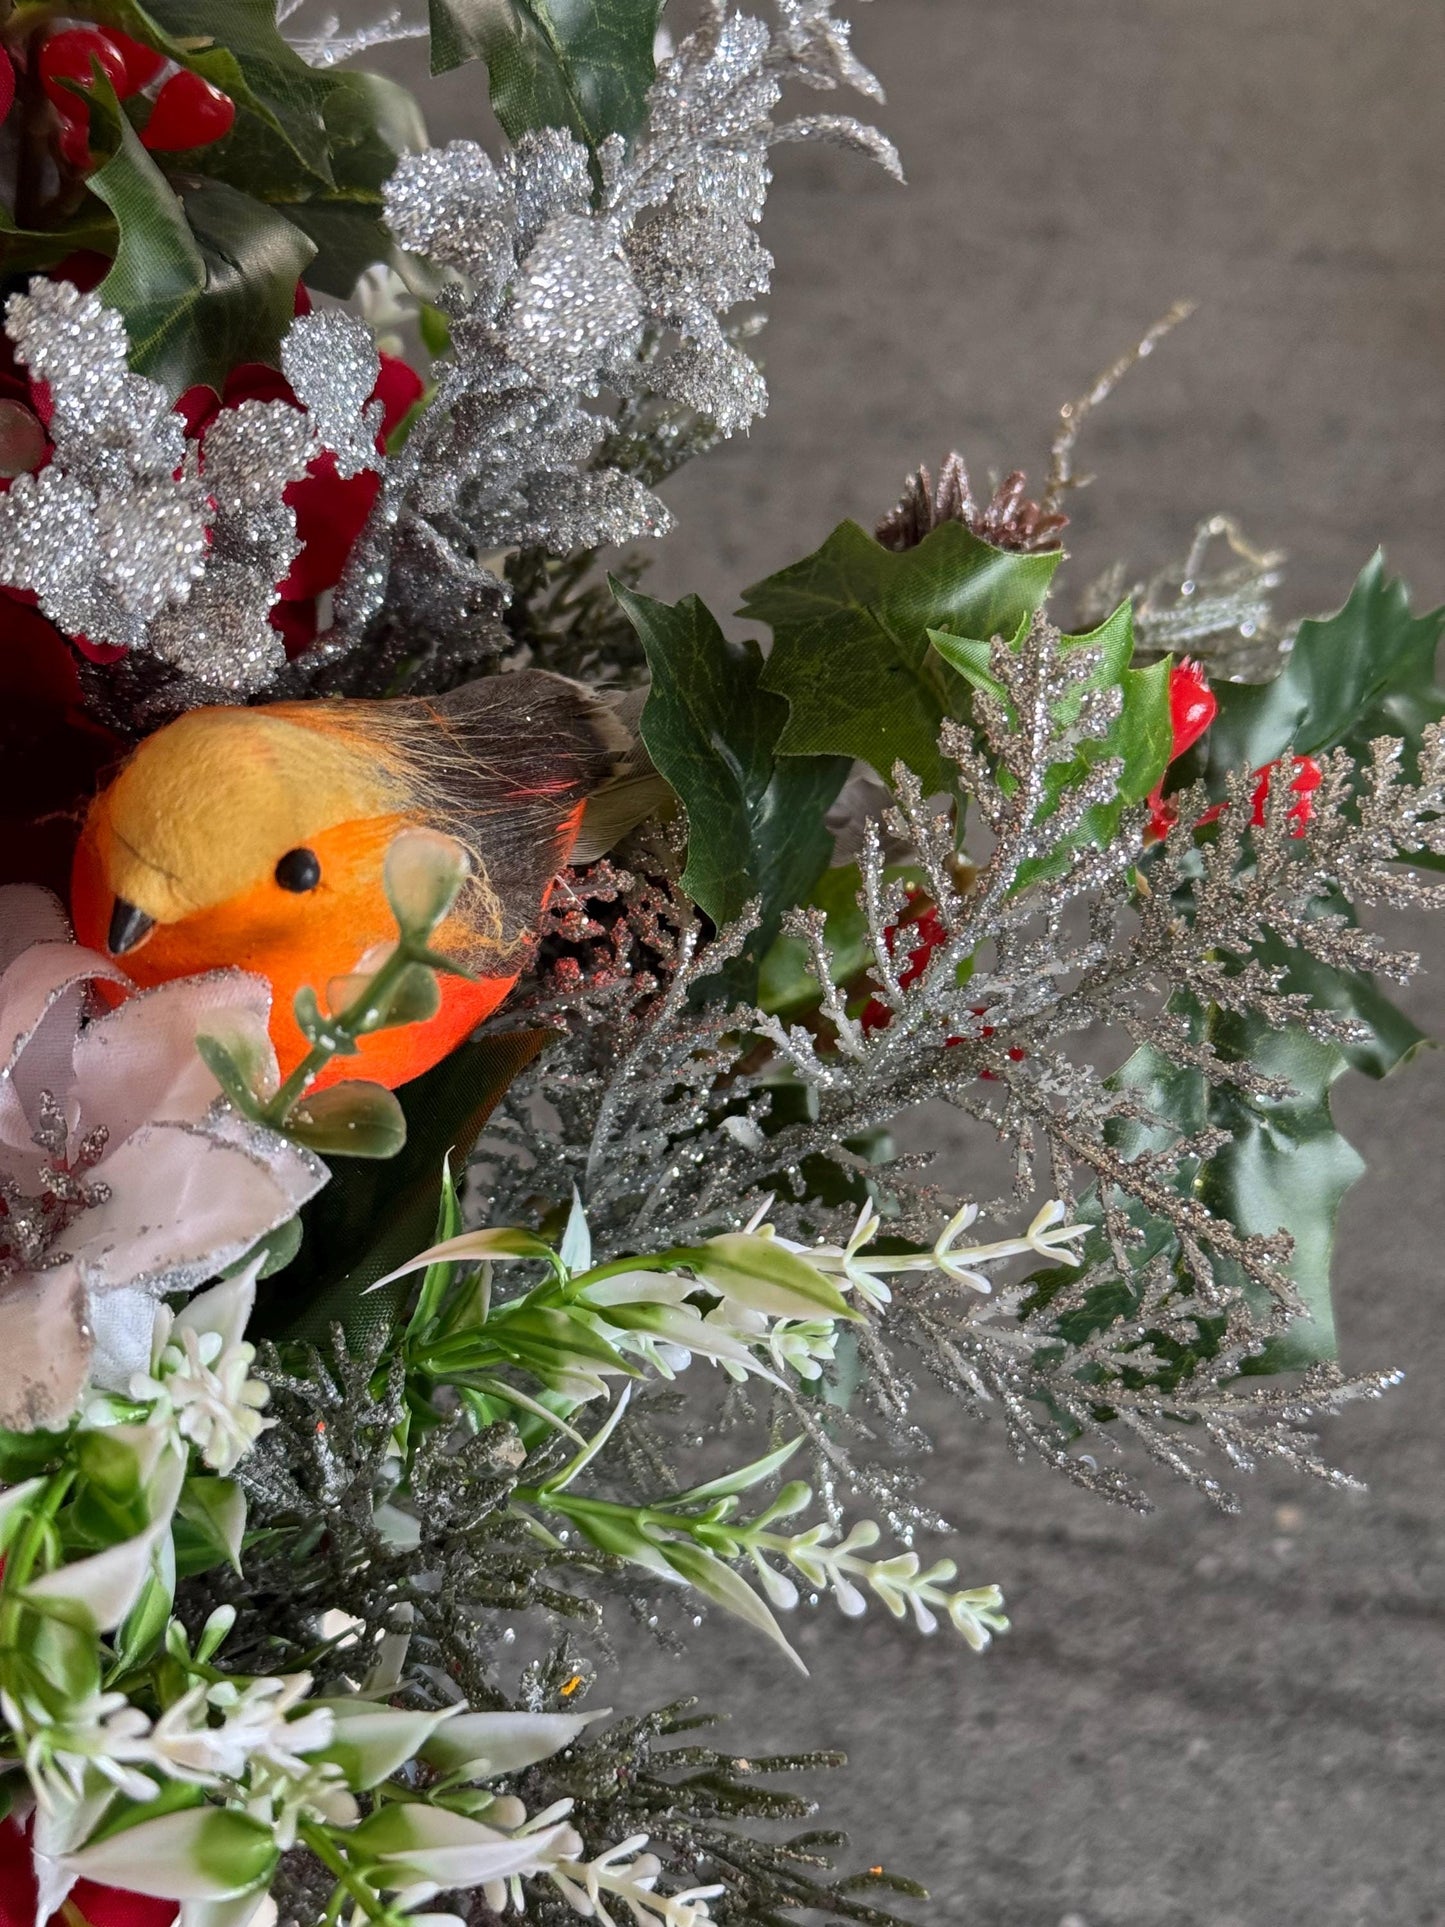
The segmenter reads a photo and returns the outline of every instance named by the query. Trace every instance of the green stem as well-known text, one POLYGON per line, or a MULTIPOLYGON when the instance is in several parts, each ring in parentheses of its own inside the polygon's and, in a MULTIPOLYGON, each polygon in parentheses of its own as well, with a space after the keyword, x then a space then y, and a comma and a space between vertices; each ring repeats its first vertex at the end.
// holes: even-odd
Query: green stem
POLYGON ((74 1467, 64 1467, 51 1475, 44 1491, 30 1513, 18 1542, 6 1558, 0 1581, 0 1654, 14 1649, 17 1623, 25 1608, 19 1595, 28 1583, 35 1564, 58 1511, 67 1496, 76 1475, 74 1467))
MULTIPOLYGON (((355 1900, 367 1918, 382 1927, 395 1919, 395 1914, 368 1880, 354 1869, 332 1842, 325 1828, 313 1822, 302 1821, 298 1829, 298 1837, 335 1877, 338 1890, 343 1890, 355 1900)), ((326 1918, 334 1918, 330 1903, 326 1918)))

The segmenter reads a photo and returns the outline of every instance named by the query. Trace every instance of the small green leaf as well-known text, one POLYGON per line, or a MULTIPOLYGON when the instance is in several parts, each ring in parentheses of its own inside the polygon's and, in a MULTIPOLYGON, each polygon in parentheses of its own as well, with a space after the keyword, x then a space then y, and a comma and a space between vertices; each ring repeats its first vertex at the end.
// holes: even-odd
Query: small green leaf
POLYGON ((245 1494, 235 1480, 202 1472, 187 1479, 176 1509, 207 1541, 213 1550, 228 1562, 237 1573, 241 1573, 240 1556, 247 1514, 245 1494))
POLYGON ((454 838, 428 829, 416 828, 401 831, 388 847, 384 865, 384 885, 389 905, 404 936, 422 944, 445 917, 467 877, 470 864, 465 848, 454 838))
POLYGON ((813 1317, 817 1315, 854 1320, 860 1316, 825 1275, 802 1255, 789 1250, 775 1238, 745 1233, 729 1233, 710 1239, 700 1246, 676 1249, 664 1256, 691 1269, 720 1294, 754 1310, 781 1317, 813 1317))
POLYGON ((57 1467, 64 1460, 70 1433, 45 1431, 21 1432, 0 1428, 0 1487, 11 1488, 57 1467))
POLYGON ((163 1540, 158 1547, 150 1577, 115 1638, 115 1659, 110 1675, 117 1678, 147 1663, 159 1649, 164 1638, 174 1602, 178 1564, 170 1540, 163 1540))
POLYGON ((814 554, 747 591, 741 614, 771 625, 776 639, 760 687, 788 698, 791 713, 777 748, 785 754, 847 756, 869 762, 887 780, 899 759, 916 772, 928 792, 948 788, 956 778, 939 756, 937 739, 942 719, 964 713, 968 687, 964 678, 929 645, 930 628, 965 637, 1012 636, 1042 604, 1061 555, 1023 555, 992 548, 958 524, 944 524, 914 549, 899 554, 884 548, 853 522, 843 523, 814 554))
MULTIPOLYGON (((408 1338, 422 1334, 439 1314, 458 1269, 453 1263, 442 1259, 427 1266, 416 1306, 407 1327, 408 1338)), ((459 1235, 461 1228, 460 1197, 452 1176, 449 1155, 443 1155, 440 1194, 432 1248, 446 1244, 459 1235)))
POLYGON ((441 993, 436 974, 425 965, 411 964, 402 973, 384 1004, 384 1022, 387 1027, 397 1027, 429 1021, 441 1008, 441 993))
POLYGON ((239 1063, 229 1047, 218 1038, 202 1033, 196 1037, 197 1052, 220 1086, 225 1096, 245 1117, 258 1119, 264 1104, 264 1098, 252 1088, 243 1065, 239 1063))
POLYGON ((773 1615, 764 1602, 732 1568, 702 1547, 690 1541, 668 1539, 662 1549, 668 1562, 676 1572, 704 1596, 767 1635, 806 1676, 808 1669, 789 1643, 773 1615))
POLYGON ((516 142, 527 130, 543 127, 565 128, 595 152, 611 133, 631 134, 640 125, 655 72, 653 47, 664 0, 429 0, 432 72, 442 73, 478 56, 488 64, 492 107, 511 141, 516 142))
MULTIPOLYGON (((773 940, 784 910, 804 900, 827 864, 833 843, 822 819, 847 776, 847 760, 836 756, 778 756, 778 742, 788 722, 787 704, 762 688, 763 658, 756 642, 731 642, 696 596, 671 606, 628 590, 614 580, 612 590, 643 642, 653 677, 641 723, 642 738, 656 767, 685 804, 690 835, 682 886, 717 926, 737 917, 752 899, 760 899, 763 919, 749 949, 755 954, 773 940)), ((750 995, 757 976, 755 963, 729 983, 735 995, 750 995)))
POLYGON ((394 1158, 406 1142, 406 1119, 396 1096, 381 1085, 361 1080, 347 1080, 302 1098, 289 1112, 285 1126, 286 1134, 323 1155, 384 1159, 394 1158))
POLYGON ((520 1300, 515 1309, 510 1305, 495 1310, 485 1329, 490 1342, 544 1377, 562 1374, 576 1364, 599 1365, 628 1376, 636 1376, 636 1369, 599 1333, 583 1307, 560 1309, 531 1305, 520 1300))
POLYGON ((766 1456, 730 1473, 679 1494, 670 1504, 681 1505, 740 1494, 772 1479, 793 1457, 803 1442, 801 1436, 788 1442, 766 1456))
POLYGON ((354 1791, 367 1791, 380 1784, 416 1756, 438 1728, 447 1722, 451 1709, 424 1711, 396 1709, 357 1699, 319 1699, 307 1703, 330 1711, 335 1722, 334 1739, 314 1756, 339 1767, 347 1785, 354 1791))
POLYGON ((287 1220, 260 1239, 239 1259, 221 1273, 222 1278, 230 1278, 261 1259, 258 1280, 266 1279, 292 1262, 300 1248, 302 1240, 302 1220, 297 1216, 287 1220))

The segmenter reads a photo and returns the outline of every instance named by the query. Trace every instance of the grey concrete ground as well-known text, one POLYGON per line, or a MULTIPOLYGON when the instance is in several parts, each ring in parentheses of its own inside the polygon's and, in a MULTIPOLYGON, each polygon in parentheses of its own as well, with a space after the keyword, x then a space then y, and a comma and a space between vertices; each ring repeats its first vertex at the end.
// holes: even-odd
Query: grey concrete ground
MULTIPOLYGON (((727 611, 744 585, 810 547, 844 514, 872 520, 907 467, 959 445, 978 468, 1043 465, 1053 410, 1181 294, 1199 298, 1203 312, 1132 379, 1098 422, 1086 450, 1100 481, 1078 507, 1076 580, 1117 554, 1151 566, 1181 551, 1196 518, 1222 507, 1292 555, 1295 608, 1332 608, 1379 540, 1424 600, 1445 594, 1445 202, 1440 190, 1445 22, 1434 0, 883 0, 860 14, 858 42, 891 91, 884 121, 903 149, 912 184, 905 194, 845 156, 786 149, 766 233, 779 263, 766 351, 775 402, 765 425, 679 479, 670 496, 682 523, 657 571, 658 593, 696 589, 727 611)), ((959 1526, 964 1572, 1005 1585, 1017 1630, 983 1659, 870 1618, 800 1628, 814 1683, 806 1691, 750 1638, 713 1623, 695 1672, 733 1704, 739 1746, 843 1745, 854 1768, 828 1795, 862 1852, 918 1874, 935 1894, 923 1917, 945 1927, 1438 1927, 1445 1919, 1439 1826, 1445 1734, 1440 1465, 1445 1416, 1439 1154, 1445 1063, 1433 1055, 1387 1087, 1349 1088, 1338 1107, 1373 1166, 1343 1214, 1338 1297, 1349 1366, 1408 1365, 1405 1389, 1335 1427, 1329 1448, 1370 1481, 1368 1496, 1343 1496, 1265 1474, 1238 1521, 1171 1491, 1148 1522, 1112 1511, 1007 1458, 996 1430, 963 1431, 942 1411, 936 1489, 959 1526)), ((474 75, 435 89, 434 132, 476 128, 474 75)), ((1436 968, 1412 995, 1422 1020, 1445 1026, 1441 931, 1421 930, 1436 968)), ((655 1658, 628 1694, 678 1691, 681 1669, 655 1658)))

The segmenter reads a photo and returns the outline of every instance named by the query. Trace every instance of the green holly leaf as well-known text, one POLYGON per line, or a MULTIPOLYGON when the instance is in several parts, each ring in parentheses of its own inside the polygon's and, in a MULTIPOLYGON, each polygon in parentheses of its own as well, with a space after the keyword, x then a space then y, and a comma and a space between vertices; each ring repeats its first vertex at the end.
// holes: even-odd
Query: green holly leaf
POLYGON ((117 142, 114 154, 89 178, 92 191, 109 206, 119 227, 119 242, 113 265, 96 292, 123 315, 131 339, 131 367, 161 383, 173 397, 199 382, 220 389, 229 370, 242 361, 271 359, 293 312, 295 284, 315 251, 309 239, 282 217, 224 182, 196 180, 179 199, 110 94, 108 103, 98 85, 93 115, 108 114, 117 142))
MULTIPOLYGON (((1086 691, 1117 685, 1121 693, 1120 712, 1102 737, 1081 741, 1072 756, 1047 770, 1038 821, 1045 822, 1057 811, 1066 794, 1081 784, 1102 761, 1116 759, 1122 765, 1115 794, 1109 801, 1093 806, 1055 853, 1023 865, 1016 880, 1016 888, 1059 873, 1066 864, 1068 850, 1088 843, 1103 849, 1113 840, 1125 810, 1144 800, 1168 766, 1173 740, 1169 695, 1170 666, 1167 658, 1141 671, 1129 667, 1133 651, 1132 609, 1125 601, 1095 631, 1061 637, 1062 651, 1099 650, 1099 664, 1087 679, 1073 687, 1058 709, 1061 722, 1076 720, 1086 691)), ((930 642, 967 681, 997 692, 997 686, 987 670, 988 643, 930 630, 930 642)), ((1016 647, 1023 647, 1026 628, 1016 638, 1016 647)))
POLYGON ((946 788, 955 780, 937 751, 941 720, 966 711, 968 682, 930 645, 930 629, 962 636, 1014 635, 1043 602, 1061 555, 1021 555, 992 548, 958 524, 944 524, 914 549, 899 554, 884 548, 854 522, 845 522, 814 554, 747 591, 741 613, 772 626, 775 640, 760 687, 787 698, 791 711, 777 748, 785 754, 844 756, 868 761, 886 780, 899 759, 915 771, 928 791, 946 788))
MULTIPOLYGON (((1110 1134, 1115 1146, 1126 1159, 1212 1127, 1229 1131, 1233 1140, 1211 1159, 1179 1160, 1175 1184, 1245 1235, 1288 1231, 1295 1245, 1288 1269, 1307 1310, 1246 1369, 1255 1375, 1288 1371, 1337 1356, 1330 1278, 1338 1212, 1344 1194, 1364 1170, 1363 1160, 1338 1130, 1330 1108, 1331 1087, 1350 1064, 1343 1052, 1296 1029, 1273 1030, 1256 1017, 1194 1010, 1191 1028, 1228 1061, 1247 1062, 1290 1087, 1281 1098, 1254 1098, 1224 1086, 1211 1087, 1202 1075, 1145 1046, 1124 1064, 1109 1085, 1133 1091, 1160 1123, 1130 1124, 1110 1134)), ((1073 1344, 1120 1318, 1132 1316, 1138 1302, 1137 1273, 1162 1253, 1178 1253, 1172 1226, 1132 1204, 1127 1213, 1141 1241, 1130 1253, 1131 1273, 1108 1279, 1060 1322, 1061 1334, 1073 1344)), ((1203 1320, 1193 1348, 1152 1334, 1155 1351, 1174 1366, 1165 1376, 1172 1383, 1190 1369, 1191 1357, 1211 1355, 1219 1338, 1219 1321, 1203 1320)), ((1043 1303, 1077 1273, 1057 1267, 1033 1279, 1034 1303, 1043 1303)), ((1084 1241, 1084 1265, 1111 1263, 1108 1242, 1098 1228, 1084 1241)), ((1083 1200, 1081 1219, 1098 1227, 1101 1214, 1096 1196, 1083 1200)), ((1234 1267, 1216 1257, 1222 1275, 1228 1279, 1234 1267)))
POLYGON ((567 129, 594 153, 611 133, 631 134, 640 125, 655 72, 653 46, 664 0, 429 0, 432 72, 440 74, 476 57, 488 65, 492 106, 508 137, 514 142, 530 129, 547 126, 567 129))
POLYGON ((729 640, 699 598, 689 596, 674 607, 628 590, 614 580, 613 591, 644 645, 653 679, 641 722, 642 739, 656 767, 682 800, 688 814, 689 840, 683 887, 716 925, 726 925, 754 898, 762 901, 762 923, 749 948, 753 960, 732 988, 749 996, 756 981, 756 956, 776 935, 784 910, 802 901, 827 865, 833 844, 822 818, 847 777, 847 763, 838 757, 778 756, 778 740, 788 720, 787 704, 761 687, 763 657, 756 642, 729 640))
POLYGON ((278 29, 274 0, 147 0, 144 6, 125 0, 117 7, 106 0, 104 17, 191 67, 233 98, 239 110, 235 127, 225 141, 195 152, 194 158, 208 165, 217 150, 251 148, 263 133, 265 148, 294 175, 298 167, 312 182, 335 183, 323 108, 339 77, 328 69, 312 69, 278 29), (246 127, 247 119, 260 123, 259 129, 246 127))
POLYGON ((408 1277, 369 1294, 366 1288, 426 1247, 436 1226, 439 1175, 445 1157, 454 1171, 462 1169, 488 1116, 508 1086, 551 1038, 546 1031, 516 1031, 486 1037, 462 1046, 397 1094, 406 1123, 406 1144, 397 1156, 381 1164, 350 1158, 338 1163, 328 1184, 303 1210, 304 1238, 299 1256, 265 1285, 252 1320, 252 1336, 326 1342, 333 1322, 340 1322, 353 1341, 392 1328, 412 1288, 408 1277))
POLYGON ((1445 711, 1445 690, 1436 677, 1436 658, 1445 623, 1445 607, 1414 618, 1404 582, 1388 576, 1379 553, 1364 568, 1345 606, 1331 618, 1305 621, 1279 675, 1266 684, 1218 684, 1219 715, 1179 770, 1178 783, 1205 779, 1214 795, 1222 794, 1230 771, 1258 769, 1288 751, 1310 756, 1342 745, 1356 759, 1366 756, 1370 741, 1383 734, 1404 738, 1409 749, 1418 748, 1423 729, 1445 711))
MULTIPOLYGON (((1253 956, 1267 968, 1281 970, 1281 992, 1308 995, 1313 1008, 1335 1012, 1364 1026, 1368 1034, 1362 1041, 1339 1046, 1350 1067, 1376 1079, 1383 1079, 1433 1040, 1384 993, 1375 977, 1363 971, 1336 968, 1269 935, 1254 947, 1253 956)), ((1358 922, 1352 908, 1342 897, 1333 896, 1315 906, 1316 913, 1342 916, 1352 924, 1358 922)))
MULTIPOLYGON (((324 168, 302 168, 261 119, 240 114, 229 137, 187 157, 188 169, 222 181, 276 207, 312 240, 317 251, 306 272, 307 285, 345 299, 363 271, 379 263, 398 265, 402 258, 384 222, 383 190, 401 155, 424 147, 428 138, 420 111, 411 95, 396 83, 376 74, 339 69, 308 75, 305 85, 323 144, 324 168)), ((416 275, 419 266, 411 259, 407 273, 416 275)))

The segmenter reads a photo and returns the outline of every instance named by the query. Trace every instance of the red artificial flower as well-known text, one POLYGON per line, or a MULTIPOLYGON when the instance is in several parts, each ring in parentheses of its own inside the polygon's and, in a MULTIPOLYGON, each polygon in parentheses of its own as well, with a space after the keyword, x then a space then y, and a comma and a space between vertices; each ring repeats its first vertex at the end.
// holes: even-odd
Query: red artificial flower
MULTIPOLYGON (((179 1913, 178 1903, 79 1880, 62 1908, 53 1915, 46 1927, 171 1927, 179 1913)), ((0 1823, 0 1927, 35 1927, 38 1892, 28 1834, 8 1818, 0 1823)))
MULTIPOLYGON (((1289 790, 1300 799, 1287 810, 1287 818, 1294 826, 1290 833, 1295 838, 1303 836, 1313 813, 1313 795, 1323 781, 1323 771, 1312 756, 1297 755, 1290 758, 1292 773, 1289 790)), ((1279 758, 1253 772, 1256 783, 1252 796, 1251 825, 1256 828, 1263 827, 1274 773, 1283 767, 1285 759, 1279 758)), ((1211 807, 1199 820, 1200 826, 1217 820, 1227 806, 1223 802, 1211 807)))

